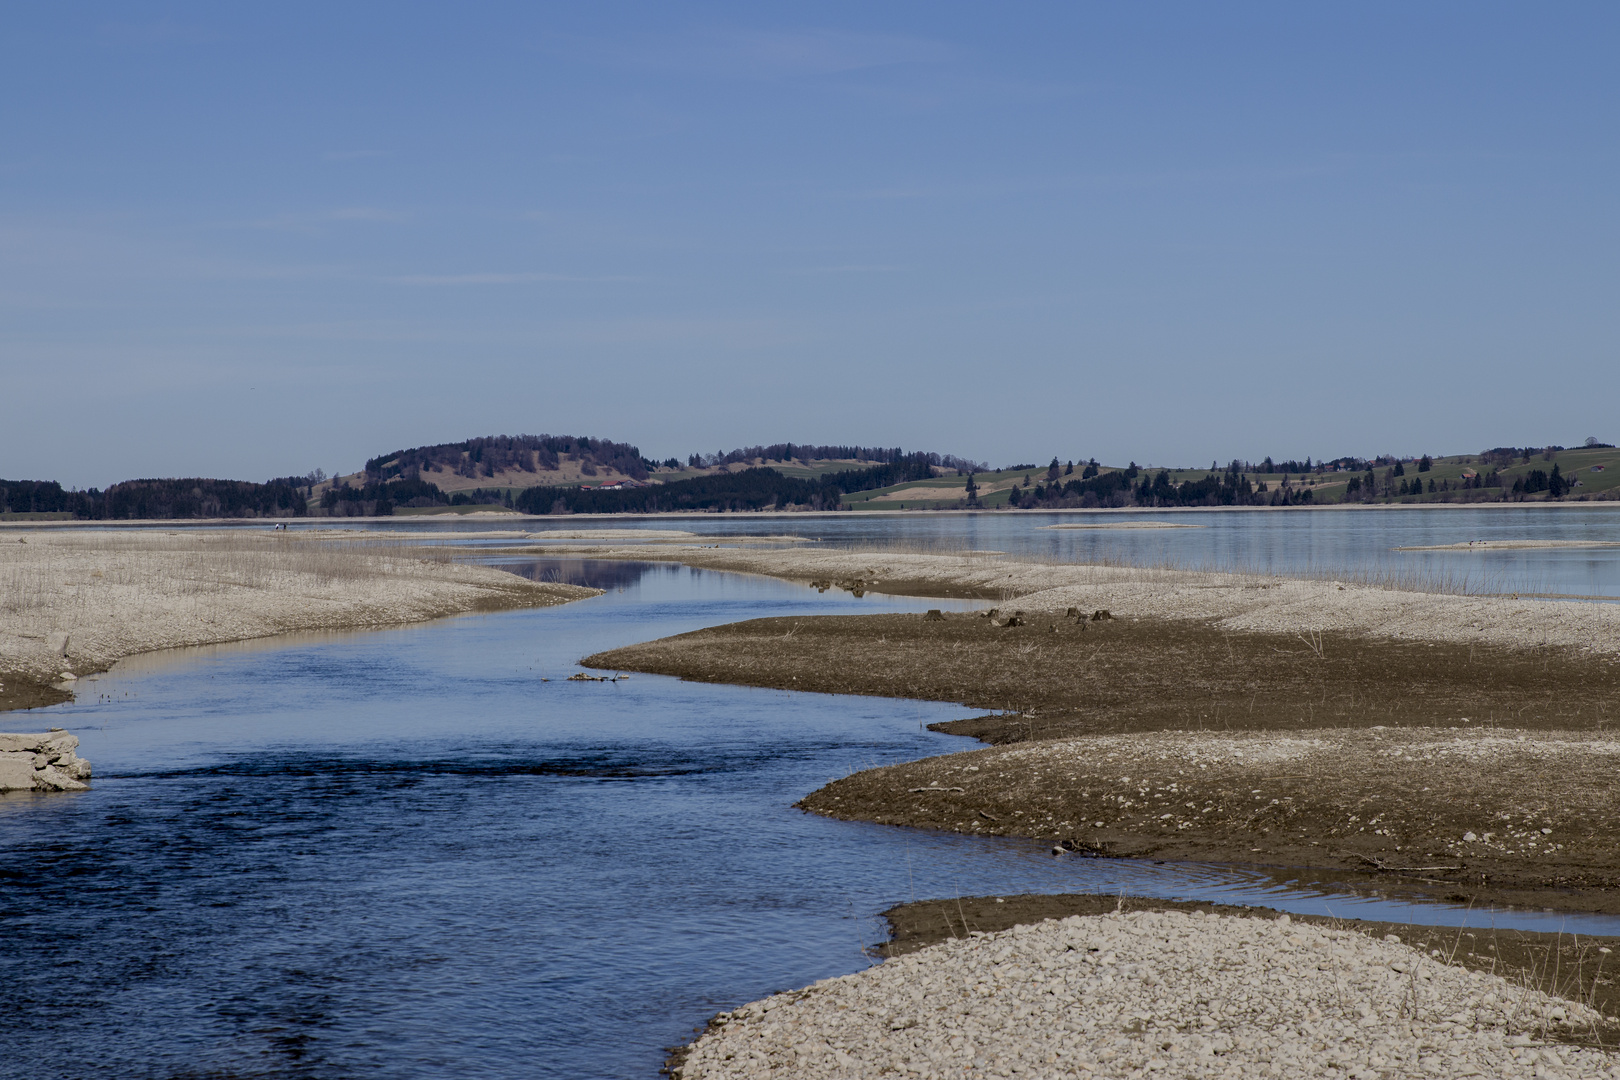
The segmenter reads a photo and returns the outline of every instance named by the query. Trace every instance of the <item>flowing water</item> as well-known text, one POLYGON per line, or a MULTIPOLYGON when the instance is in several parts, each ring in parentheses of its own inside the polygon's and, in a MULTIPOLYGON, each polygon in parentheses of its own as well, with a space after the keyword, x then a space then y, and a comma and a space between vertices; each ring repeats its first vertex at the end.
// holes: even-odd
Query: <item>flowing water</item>
MULTIPOLYGON (((791 809, 794 799, 851 770, 972 746, 924 727, 963 714, 956 706, 751 689, 640 676, 618 683, 566 682, 580 656, 601 649, 757 615, 920 609, 949 603, 816 592, 778 582, 669 566, 560 560, 507 561, 519 573, 600 584, 609 594, 563 607, 451 619, 389 632, 304 636, 139 658, 80 684, 76 703, 7 719, 8 730, 61 726, 78 733, 98 778, 85 794, 0 798, 0 1014, 5 1030, 0 1076, 235 1077, 654 1077, 664 1052, 718 1009, 867 965, 883 908, 913 898, 1032 891, 1126 891, 1373 918, 1456 924, 1466 913, 1281 886, 1261 872, 1219 866, 1052 859, 1038 843, 931 834, 815 818, 791 809)), ((1619 933, 1618 920, 1527 912, 1472 913, 1472 923, 1619 933)))

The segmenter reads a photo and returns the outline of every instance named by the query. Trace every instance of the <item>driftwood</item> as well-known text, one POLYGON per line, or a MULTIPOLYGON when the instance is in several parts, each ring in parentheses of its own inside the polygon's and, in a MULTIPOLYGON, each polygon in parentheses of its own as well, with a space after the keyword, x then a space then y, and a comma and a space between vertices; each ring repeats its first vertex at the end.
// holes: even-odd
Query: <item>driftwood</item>
POLYGON ((1370 864, 1376 869, 1382 872, 1429 872, 1460 871, 1464 869, 1462 865, 1446 866, 1392 866, 1387 864, 1381 859, 1372 856, 1360 855, 1361 860, 1370 864))

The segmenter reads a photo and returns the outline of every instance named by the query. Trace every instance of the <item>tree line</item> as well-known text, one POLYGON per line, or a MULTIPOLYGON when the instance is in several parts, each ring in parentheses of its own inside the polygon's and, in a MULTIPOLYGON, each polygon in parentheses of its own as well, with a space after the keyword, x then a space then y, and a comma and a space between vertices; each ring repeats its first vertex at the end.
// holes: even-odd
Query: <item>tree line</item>
POLYGON ((534 487, 516 494, 513 508, 532 514, 588 513, 638 513, 759 510, 797 508, 817 510, 838 509, 845 494, 876 489, 933 477, 933 454, 917 453, 903 455, 899 460, 862 469, 845 470, 812 479, 790 477, 766 466, 637 488, 606 490, 596 488, 534 487))
MULTIPOLYGON (((705 468, 756 461, 798 462, 852 460, 863 463, 890 464, 922 459, 932 466, 964 472, 988 470, 988 465, 953 455, 922 452, 908 452, 899 447, 889 448, 831 445, 796 444, 788 442, 761 446, 754 446, 707 454, 691 454, 687 459, 688 468, 705 468)), ((674 467, 678 462, 670 458, 665 464, 674 467)))
POLYGON ((66 491, 55 481, 0 481, 0 513, 67 513, 78 519, 93 520, 289 517, 307 514, 308 477, 285 477, 263 483, 198 478, 180 479, 138 479, 115 484, 104 490, 66 491))
POLYGON ((1079 478, 1064 480, 1073 471, 1062 472, 1055 458, 1046 471, 1045 481, 1014 488, 1008 503, 1019 509, 1089 509, 1093 508, 1288 505, 1308 505, 1314 500, 1310 488, 1297 488, 1286 479, 1274 487, 1250 479, 1236 460, 1222 473, 1212 472, 1201 478, 1175 482, 1167 469, 1153 473, 1132 463, 1127 468, 1099 474, 1094 462, 1086 465, 1079 478))
POLYGON ((565 457, 579 461, 584 475, 594 475, 604 467, 637 479, 645 479, 655 463, 644 460, 637 446, 609 440, 575 436, 530 435, 508 436, 503 435, 475 438, 456 443, 437 444, 392 452, 367 460, 363 472, 367 482, 416 477, 424 470, 444 469, 466 478, 492 477, 501 472, 515 470, 529 473, 557 470, 565 457))

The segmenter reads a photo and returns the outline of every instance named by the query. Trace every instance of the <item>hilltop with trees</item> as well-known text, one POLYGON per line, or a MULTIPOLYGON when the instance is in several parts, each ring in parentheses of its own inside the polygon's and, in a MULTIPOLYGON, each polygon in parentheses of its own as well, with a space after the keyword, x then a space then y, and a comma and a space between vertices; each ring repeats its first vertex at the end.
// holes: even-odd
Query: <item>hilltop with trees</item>
POLYGON ((1103 465, 1095 457, 996 468, 955 455, 877 447, 783 443, 652 461, 631 444, 577 436, 490 436, 393 452, 369 459, 358 473, 329 479, 321 470, 260 483, 202 478, 130 480, 101 490, 72 491, 53 481, 0 481, 0 516, 88 520, 327 517, 364 517, 496 509, 535 514, 702 512, 801 510, 1045 509, 1243 507, 1608 500, 1620 498, 1620 452, 1593 437, 1577 448, 1498 446, 1476 454, 1241 460, 1202 469, 1103 465))

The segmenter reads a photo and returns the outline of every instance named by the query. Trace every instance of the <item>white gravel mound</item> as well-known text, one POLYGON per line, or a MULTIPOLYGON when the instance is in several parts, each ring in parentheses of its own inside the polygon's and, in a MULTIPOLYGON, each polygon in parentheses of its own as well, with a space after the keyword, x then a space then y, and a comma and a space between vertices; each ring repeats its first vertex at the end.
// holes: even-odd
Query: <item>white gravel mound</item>
POLYGON ((683 1080, 716 1078, 1017 1077, 1572 1077, 1620 1077, 1620 1058, 1546 1039, 1560 1031, 1587 1031, 1602 1020, 1592 1009, 1518 986, 1502 978, 1450 966, 1394 940, 1377 940, 1360 933, 1276 920, 1168 912, 1070 918, 944 943, 864 971, 765 999, 720 1016, 692 1048, 679 1073, 683 1080))
POLYGON ((1380 584, 1292 578, 1261 574, 1080 564, 1046 564, 999 558, 993 553, 922 554, 797 548, 792 550, 682 549, 654 554, 647 549, 580 546, 576 552, 602 558, 667 559, 694 566, 805 580, 861 579, 867 592, 903 590, 915 595, 951 595, 952 590, 973 589, 1007 607, 1034 613, 1060 614, 1070 607, 1110 610, 1116 618, 1162 618, 1214 623, 1228 630, 1295 635, 1312 632, 1522 648, 1567 647, 1620 658, 1620 605, 1495 595, 1459 595, 1425 589, 1421 574, 1394 575, 1380 584))

